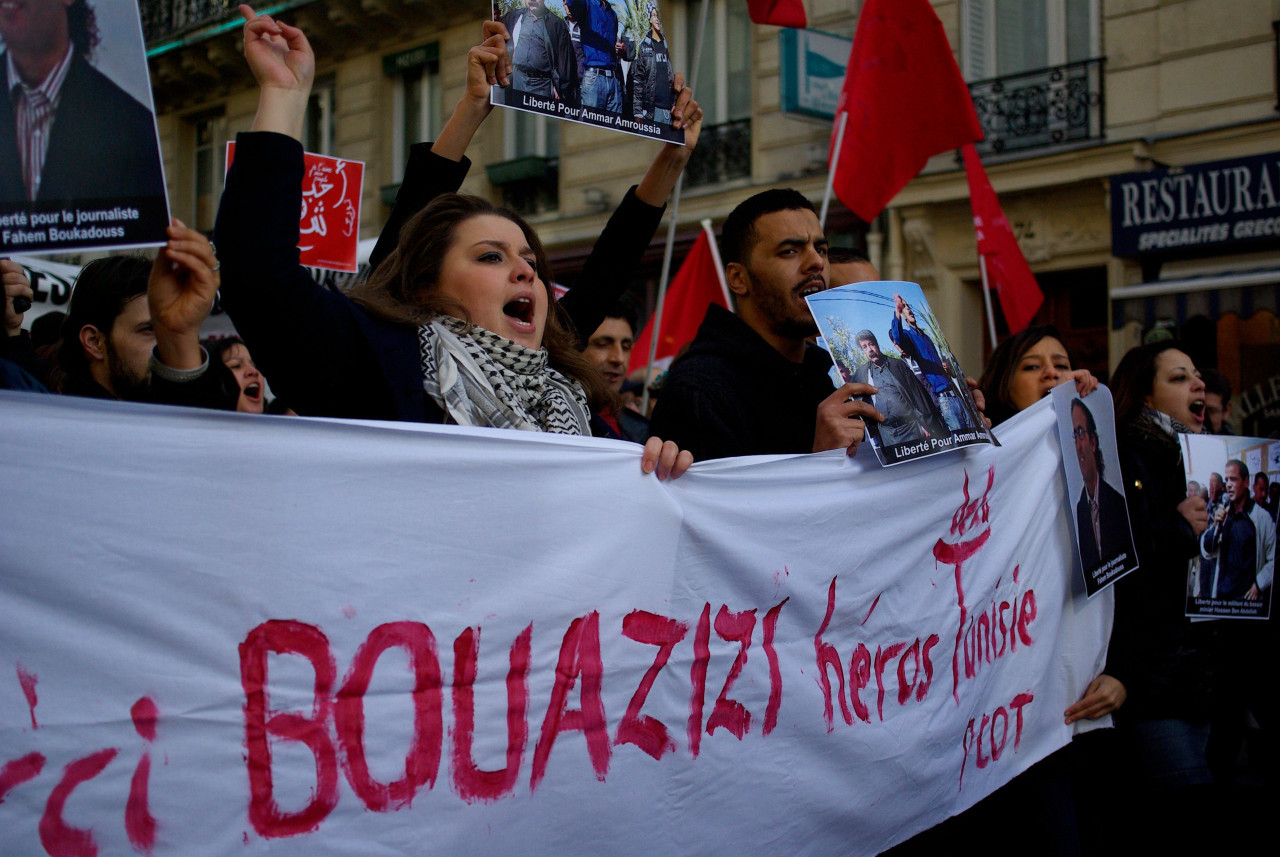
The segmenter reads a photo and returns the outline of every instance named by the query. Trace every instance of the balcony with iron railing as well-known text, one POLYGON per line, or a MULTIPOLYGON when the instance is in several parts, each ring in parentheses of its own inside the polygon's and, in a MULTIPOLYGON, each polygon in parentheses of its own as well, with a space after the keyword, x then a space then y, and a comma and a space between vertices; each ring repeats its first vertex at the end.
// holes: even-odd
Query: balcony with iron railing
POLYGON ((204 26, 238 15, 239 0, 139 0, 144 38, 149 46, 173 36, 190 32, 204 26))
POLYGON ((721 124, 703 127, 696 147, 685 170, 685 186, 691 188, 715 184, 741 178, 749 178, 751 174, 751 119, 742 119, 721 124))
POLYGON ((1102 68, 1104 59, 1098 58, 971 83, 969 88, 985 137, 975 146, 980 154, 1005 154, 1103 140, 1105 133, 1102 68))

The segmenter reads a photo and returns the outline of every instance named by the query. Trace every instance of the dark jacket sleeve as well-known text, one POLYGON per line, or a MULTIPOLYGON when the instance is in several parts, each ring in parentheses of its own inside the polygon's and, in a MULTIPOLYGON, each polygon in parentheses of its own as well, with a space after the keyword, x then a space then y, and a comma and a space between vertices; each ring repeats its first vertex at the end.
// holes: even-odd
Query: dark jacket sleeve
POLYGON ((577 78, 577 57, 567 25, 557 15, 549 14, 554 21, 547 29, 553 40, 555 83, 561 101, 570 106, 577 107, 579 102, 579 89, 580 83, 577 78))
POLYGON ((715 378, 679 373, 684 376, 673 379, 669 374, 655 408, 649 427, 649 436, 674 441, 680 448, 692 452, 695 462, 749 454, 752 445, 747 436, 750 420, 713 393, 719 387, 715 378))
POLYGON ((560 301, 560 305, 567 313, 574 326, 579 348, 584 348, 589 337, 604 320, 606 314, 628 288, 661 220, 664 208, 649 205, 637 199, 633 185, 612 215, 573 286, 560 301))
POLYGON ((383 228, 369 260, 371 269, 376 269, 398 244, 400 232, 404 224, 437 196, 444 193, 457 192, 470 169, 471 161, 464 156, 461 161, 453 161, 431 152, 432 143, 426 142, 412 145, 404 175, 390 216, 383 228))
POLYGON ((631 78, 627 84, 631 95, 631 113, 636 120, 653 118, 654 73, 655 57, 652 50, 646 50, 643 40, 637 50, 637 55, 631 66, 631 78))
POLYGON ((366 418, 394 418, 387 381, 363 327, 360 310, 344 295, 321 287, 298 262, 299 216, 303 170, 302 146, 281 133, 259 132, 238 134, 235 160, 228 174, 214 230, 221 264, 223 305, 273 388, 300 414, 366 418))
POLYGON ((149 391, 149 401, 159 404, 176 405, 209 409, 235 411, 240 393, 240 387, 234 375, 228 367, 219 360, 210 360, 209 365, 198 377, 188 381, 176 381, 165 378, 153 371, 149 391))

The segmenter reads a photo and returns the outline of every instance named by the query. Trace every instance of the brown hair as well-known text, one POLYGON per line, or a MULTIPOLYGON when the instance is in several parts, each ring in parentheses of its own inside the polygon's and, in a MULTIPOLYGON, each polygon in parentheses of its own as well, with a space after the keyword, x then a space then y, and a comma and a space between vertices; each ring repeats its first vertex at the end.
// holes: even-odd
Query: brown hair
POLYGON ((1010 390, 1016 369, 1024 355, 1035 345, 1048 336, 1062 342, 1062 336, 1054 325, 1042 325, 1027 328, 1003 341, 991 355, 979 382, 979 387, 986 398, 985 414, 995 426, 1010 418, 1019 410, 1012 402, 1010 390))
POLYGON ((1170 350, 1184 350, 1179 341, 1170 339, 1134 347, 1124 355, 1112 376, 1111 388, 1113 395, 1117 425, 1124 425, 1137 419, 1145 406, 1146 399, 1153 392, 1156 373, 1156 360, 1161 353, 1170 350))
POLYGON ((504 217, 519 227, 534 254, 536 271, 548 295, 548 311, 542 342, 552 367, 584 387, 591 407, 596 408, 610 400, 608 387, 594 366, 580 353, 571 321, 555 300, 551 289, 552 277, 543 246, 534 230, 515 212, 495 206, 482 198, 460 194, 442 194, 410 219, 402 228, 397 246, 370 276, 368 281, 352 288, 348 295, 373 315, 394 323, 419 326, 442 314, 470 321, 464 307, 440 293, 438 286, 445 255, 454 243, 458 225, 474 217, 488 215, 504 217))

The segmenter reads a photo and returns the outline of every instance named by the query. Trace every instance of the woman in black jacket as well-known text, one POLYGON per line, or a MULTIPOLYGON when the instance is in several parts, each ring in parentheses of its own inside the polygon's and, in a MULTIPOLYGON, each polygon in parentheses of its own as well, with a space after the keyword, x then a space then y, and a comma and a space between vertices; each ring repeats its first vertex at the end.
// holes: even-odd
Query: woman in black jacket
POLYGON ((1209 736, 1209 720, 1215 687, 1218 631, 1216 622, 1193 622, 1185 616, 1188 563, 1199 558, 1198 538, 1208 525, 1204 500, 1187 496, 1179 433, 1201 433, 1204 422, 1204 387, 1192 360, 1173 340, 1135 347, 1123 357, 1113 376, 1120 460, 1139 569, 1116 583, 1116 617, 1107 670, 1122 677, 1130 695, 1117 721, 1137 782, 1139 834, 1167 832, 1174 819, 1202 818, 1210 826, 1207 786, 1213 783, 1205 753, 1209 736))

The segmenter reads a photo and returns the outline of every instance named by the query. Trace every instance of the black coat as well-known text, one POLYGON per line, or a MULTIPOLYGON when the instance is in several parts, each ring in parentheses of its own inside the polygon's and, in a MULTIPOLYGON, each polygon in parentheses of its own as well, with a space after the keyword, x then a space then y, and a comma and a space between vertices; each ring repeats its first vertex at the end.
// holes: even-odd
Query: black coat
POLYGON ((1103 479, 1099 478, 1099 528, 1101 536, 1101 547, 1094 539, 1087 489, 1082 489, 1080 498, 1077 504, 1077 525, 1082 567, 1086 574, 1104 562, 1123 553, 1128 553, 1131 561, 1134 553, 1128 530, 1124 497, 1103 479))
POLYGON ((1134 425, 1120 426, 1118 445, 1131 525, 1140 568, 1116 582, 1115 619, 1106 672, 1124 683, 1129 694, 1124 707, 1117 713, 1120 718, 1207 720, 1216 689, 1218 622, 1191 622, 1185 615, 1189 561, 1199 557, 1198 538, 1176 508, 1187 496, 1180 451, 1176 441, 1158 438, 1134 425))
MULTIPOLYGON (((218 216, 215 236, 222 265, 222 303, 271 384, 298 414, 440 423, 444 414, 424 392, 417 327, 377 319, 343 294, 320 287, 298 262, 298 210, 303 172, 302 148, 297 141, 278 133, 240 133, 218 216)), ((661 218, 662 210, 639 201, 633 191, 626 196, 601 235, 575 286, 561 303, 579 331, 593 332, 627 285, 661 218)), ((437 194, 456 190, 466 172, 466 163, 454 163, 430 154, 428 144, 416 145, 395 208, 371 259, 375 266, 394 244, 401 225, 437 194)))
POLYGON ((654 411, 649 434, 677 442, 680 448, 691 451, 697 461, 742 455, 810 453, 813 448, 817 406, 835 391, 829 373, 833 364, 825 351, 814 346, 807 348, 802 363, 793 363, 778 352, 737 316, 717 305, 711 305, 688 352, 672 364, 654 411))

